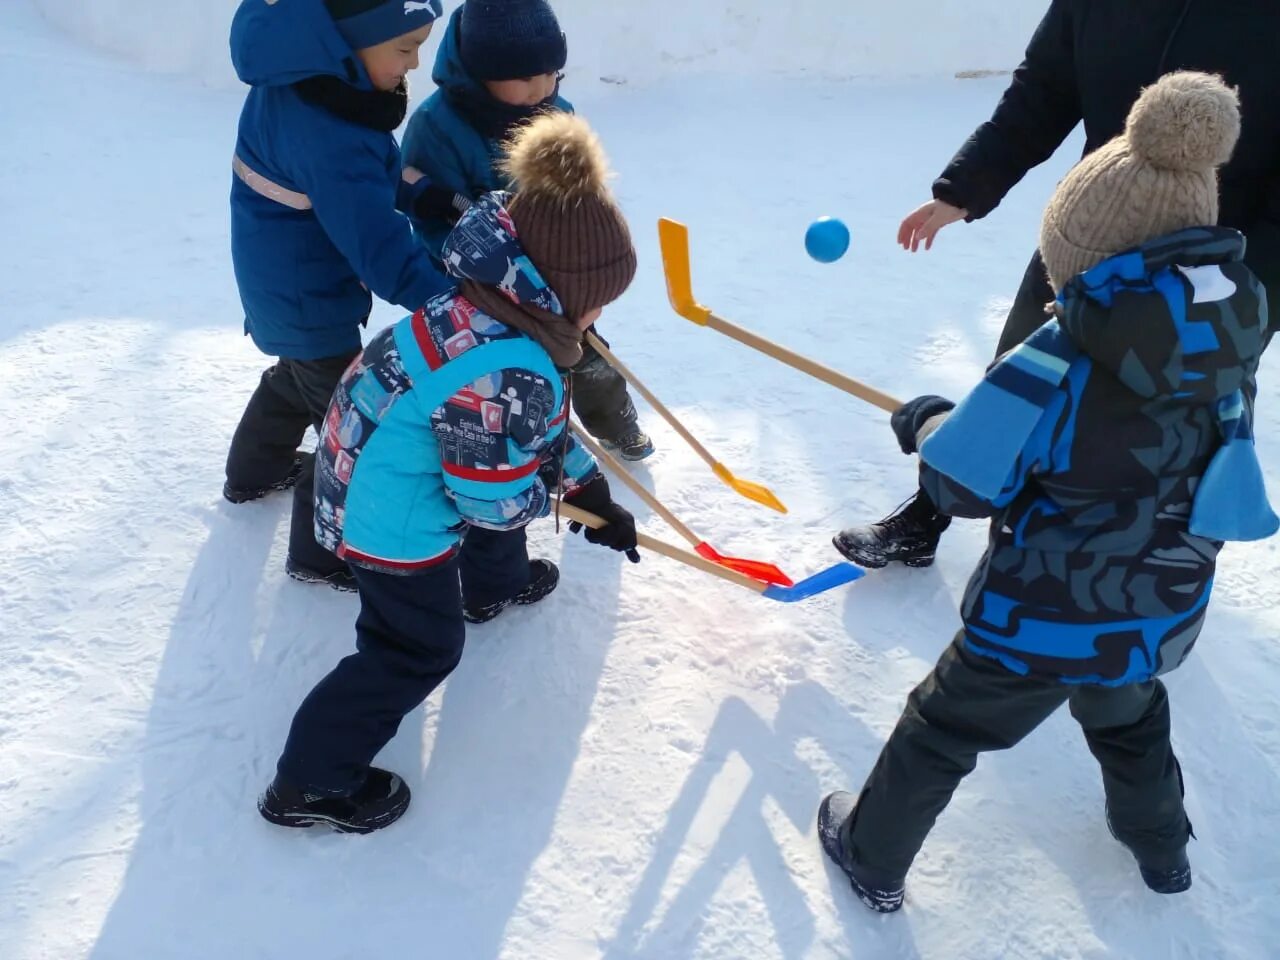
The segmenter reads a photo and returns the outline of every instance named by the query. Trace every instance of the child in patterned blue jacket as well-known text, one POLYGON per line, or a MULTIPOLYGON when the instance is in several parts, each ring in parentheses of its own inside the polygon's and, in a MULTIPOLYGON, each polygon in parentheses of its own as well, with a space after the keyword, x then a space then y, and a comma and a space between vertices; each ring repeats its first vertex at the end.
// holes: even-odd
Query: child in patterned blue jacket
POLYGON ((449 675, 461 657, 466 622, 485 622, 511 603, 530 604, 548 595, 559 580, 554 563, 528 559, 523 527, 550 510, 552 492, 608 522, 585 537, 637 559, 634 519, 610 497, 608 482, 566 429, 568 398, 561 374, 581 358, 582 333, 606 305, 626 291, 637 266, 627 225, 606 187, 607 164, 594 135, 581 120, 564 114, 541 118, 520 132, 507 160, 516 191, 486 195, 471 207, 445 242, 444 262, 461 289, 434 298, 416 313, 378 334, 344 374, 324 421, 317 456, 316 537, 352 567, 360 595, 356 653, 343 660, 308 696, 296 714, 274 781, 260 800, 260 812, 273 823, 297 827, 321 824, 359 834, 387 826, 406 810, 410 791, 400 778, 370 763, 395 733, 400 721, 449 675))
MULTIPOLYGON (((410 117, 402 149, 407 170, 422 172, 430 185, 422 187, 413 212, 415 231, 430 252, 438 258, 446 235, 470 202, 488 192, 508 186, 501 168, 502 144, 514 129, 542 112, 574 110, 559 93, 559 72, 566 64, 567 46, 556 17, 546 0, 468 0, 452 14, 439 48, 432 76, 439 89, 410 117)), ((587 430, 626 460, 641 460, 653 453, 652 441, 638 425, 638 417, 624 378, 588 345, 582 361, 574 367, 573 409, 587 430)))
POLYGON ((1169 696, 1158 677, 1183 663, 1202 629, 1222 542, 1269 537, 1280 524, 1267 501, 1250 429, 1256 369, 1267 340, 1266 290, 1243 263, 1243 236, 1218 226, 1216 169, 1230 157, 1240 128, 1237 95, 1214 76, 1175 72, 1142 93, 1129 116, 1126 132, 1082 161, 1061 183, 1043 218, 1040 249, 1058 297, 1052 320, 998 362, 958 407, 939 397, 917 397, 892 416, 903 452, 921 454, 921 485, 945 514, 992 517, 988 549, 972 577, 962 605, 962 630, 915 691, 860 794, 832 793, 820 805, 820 842, 866 905, 886 913, 902 906, 905 876, 936 819, 982 752, 1012 747, 1067 702, 1103 772, 1107 827, 1135 856, 1144 882, 1157 893, 1180 893, 1192 884, 1182 774, 1171 745, 1169 696))
POLYGON ((340 375, 361 347, 360 329, 371 311, 371 293, 412 310, 453 285, 414 241, 409 220, 396 209, 401 192, 400 155, 393 133, 407 112, 406 74, 418 65, 418 51, 441 11, 439 0, 407 3, 402 0, 243 0, 231 28, 231 55, 239 77, 251 86, 242 111, 234 157, 231 199, 232 257, 248 334, 261 351, 279 359, 263 375, 238 425, 227 458, 224 496, 235 504, 256 499, 273 490, 296 486, 286 570, 297 579, 353 588, 347 566, 315 542, 312 529, 312 456, 297 458, 296 449, 308 425, 318 428, 340 375))

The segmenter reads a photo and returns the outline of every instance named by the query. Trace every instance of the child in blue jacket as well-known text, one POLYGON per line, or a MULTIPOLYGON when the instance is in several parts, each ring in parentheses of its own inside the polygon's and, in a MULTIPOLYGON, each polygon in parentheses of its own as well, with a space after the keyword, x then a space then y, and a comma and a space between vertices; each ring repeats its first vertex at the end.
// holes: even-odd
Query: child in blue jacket
POLYGON ((252 87, 243 106, 233 164, 231 223, 233 264, 245 315, 245 331, 263 352, 280 359, 264 373, 236 430, 227 461, 224 497, 237 504, 296 484, 286 570, 297 579, 354 588, 347 565, 315 542, 312 518, 313 457, 298 458, 295 451, 309 423, 318 429, 340 376, 361 348, 360 330, 371 310, 371 294, 413 310, 452 285, 414 240, 408 219, 395 209, 401 187, 400 154, 393 134, 407 112, 406 74, 418 66, 418 50, 440 14, 440 1, 407 3, 403 0, 243 0, 233 20, 230 52, 239 77, 252 87))
POLYGON ((570 391, 561 375, 581 359, 583 330, 630 285, 637 266, 628 228, 606 186, 607 161, 585 122, 561 113, 539 118, 512 143, 509 167, 515 193, 488 194, 472 205, 445 242, 442 253, 448 272, 462 284, 374 337, 345 373, 324 419, 317 456, 316 537, 351 565, 360 592, 356 650, 314 688, 295 716, 274 781, 259 801, 263 817, 286 827, 324 826, 361 834, 389 825, 407 809, 410 790, 398 776, 370 765, 401 722, 458 665, 466 624, 488 621, 509 604, 533 604, 555 589, 559 573, 551 561, 528 559, 523 527, 550 511, 552 493, 608 521, 606 527, 586 532, 587 539, 638 558, 634 519, 611 499, 607 480, 566 429, 570 391))
MULTIPOLYGON (((403 141, 405 167, 423 173, 429 182, 414 210, 414 228, 429 251, 438 259, 444 239, 462 211, 478 196, 507 186, 501 170, 502 143, 516 126, 545 111, 572 112, 572 105, 559 94, 559 72, 567 62, 566 40, 547 0, 468 0, 451 15, 432 73, 438 89, 411 117, 403 141)), ((573 407, 586 429, 627 460, 641 460, 653 453, 652 441, 641 429, 624 378, 587 345, 583 361, 574 368, 573 407)))
POLYGON ((866 905, 886 913, 902 906, 905 876, 933 824, 982 752, 1011 748, 1066 703, 1102 769, 1107 827, 1135 855, 1143 881, 1156 893, 1178 893, 1192 885, 1182 772, 1170 742, 1170 706, 1161 675, 1182 664, 1202 630, 1222 542, 1269 537, 1279 524, 1267 501, 1250 431, 1256 372, 1267 338, 1267 293, 1243 261, 1245 239, 1235 230, 1218 227, 1217 168, 1230 158, 1240 129, 1237 95, 1214 76, 1186 72, 1167 75, 1138 98, 1123 134, 1082 161, 1061 183, 1043 218, 1040 249, 1057 295, 1053 319, 994 365, 958 407, 939 397, 917 397, 892 416, 903 452, 920 452, 922 487, 946 515, 992 517, 989 546, 970 581, 962 606, 962 628, 929 676, 916 688, 859 796, 837 791, 822 802, 817 823, 822 844, 866 905))

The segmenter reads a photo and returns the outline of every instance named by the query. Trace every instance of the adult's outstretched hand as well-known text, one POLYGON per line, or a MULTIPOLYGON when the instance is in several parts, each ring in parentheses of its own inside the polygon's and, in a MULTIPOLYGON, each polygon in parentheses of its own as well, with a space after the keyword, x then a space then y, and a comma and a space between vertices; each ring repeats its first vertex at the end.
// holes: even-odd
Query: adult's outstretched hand
POLYGON ((967 216, 967 211, 936 199, 923 204, 903 220, 898 233, 898 244, 911 252, 917 252, 922 242, 926 251, 931 249, 934 239, 942 228, 963 219, 967 216))

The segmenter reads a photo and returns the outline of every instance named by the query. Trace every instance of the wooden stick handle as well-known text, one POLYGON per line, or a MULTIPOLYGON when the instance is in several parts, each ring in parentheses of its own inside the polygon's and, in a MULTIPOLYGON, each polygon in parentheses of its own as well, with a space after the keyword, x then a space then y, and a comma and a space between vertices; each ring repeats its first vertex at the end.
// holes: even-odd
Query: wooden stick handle
MULTIPOLYGON (((751 590, 763 595, 768 585, 718 565, 699 556, 643 534, 637 534, 638 546, 648 551, 665 556, 685 565, 751 590)), ((608 525, 600 518, 560 499, 558 509, 561 516, 595 529, 608 525)))
POLYGON ((682 423, 630 370, 595 334, 588 332, 585 339, 631 386, 637 390, 653 408, 660 414, 709 466, 714 467, 719 464, 706 448, 686 429, 682 423))
POLYGON ((703 541, 674 515, 667 507, 581 427, 576 422, 570 424, 577 439, 605 466, 682 537, 695 547, 703 541))
POLYGON ((736 340, 843 391, 891 413, 902 406, 901 402, 893 397, 843 374, 825 365, 794 352, 770 340, 723 319, 713 313, 708 316, 706 325, 736 340))

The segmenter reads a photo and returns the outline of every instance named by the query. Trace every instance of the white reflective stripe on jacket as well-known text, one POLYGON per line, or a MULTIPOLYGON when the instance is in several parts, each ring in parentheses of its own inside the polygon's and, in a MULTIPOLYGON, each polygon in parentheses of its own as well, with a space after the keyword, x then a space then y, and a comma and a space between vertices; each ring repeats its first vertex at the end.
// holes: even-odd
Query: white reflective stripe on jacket
POLYGON ((251 169, 238 155, 233 155, 233 170, 236 176, 252 190, 265 198, 275 201, 296 210, 303 211, 312 209, 312 203, 305 194, 282 187, 251 169))

